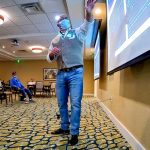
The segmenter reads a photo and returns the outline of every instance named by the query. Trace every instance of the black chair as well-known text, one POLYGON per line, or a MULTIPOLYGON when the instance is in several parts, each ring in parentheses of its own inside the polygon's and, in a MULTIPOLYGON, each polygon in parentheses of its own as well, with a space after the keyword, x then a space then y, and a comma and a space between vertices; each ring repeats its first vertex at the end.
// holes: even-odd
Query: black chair
POLYGON ((6 106, 7 104, 7 98, 5 92, 4 94, 4 90, 1 86, 0 88, 0 97, 1 103, 2 105, 2 101, 5 100, 6 100, 6 106))

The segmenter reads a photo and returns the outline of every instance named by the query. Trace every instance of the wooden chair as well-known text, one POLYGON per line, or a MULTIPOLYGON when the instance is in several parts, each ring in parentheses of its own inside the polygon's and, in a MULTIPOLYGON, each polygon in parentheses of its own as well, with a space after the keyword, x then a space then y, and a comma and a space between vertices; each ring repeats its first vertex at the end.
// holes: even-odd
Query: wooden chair
POLYGON ((51 97, 51 85, 44 85, 43 88, 43 92, 47 97, 51 97))
POLYGON ((56 82, 52 82, 51 85, 51 95, 57 96, 56 95, 56 82))
POLYGON ((19 90, 15 87, 11 87, 12 91, 12 92, 15 96, 15 102, 17 97, 17 95, 20 99, 21 101, 21 95, 19 90))
POLYGON ((35 92, 37 97, 37 93, 41 93, 39 94, 43 96, 43 82, 41 81, 36 81, 36 87, 35 92))
MULTIPOLYGON (((4 94, 4 90, 1 86, 0 89, 0 97, 1 103, 2 105, 2 101, 5 100, 6 100, 6 94, 4 94)), ((7 106, 7 103, 6 104, 7 106)))
POLYGON ((1 103, 2 105, 2 101, 5 100, 6 100, 6 107, 8 103, 7 100, 7 98, 5 93, 0 91, 0 96, 1 103))
POLYGON ((2 105, 2 101, 5 100, 6 100, 6 107, 8 104, 8 99, 10 103, 11 102, 12 105, 13 103, 12 92, 10 87, 8 88, 9 87, 5 88, 7 87, 3 88, 0 88, 0 97, 1 103, 2 105))

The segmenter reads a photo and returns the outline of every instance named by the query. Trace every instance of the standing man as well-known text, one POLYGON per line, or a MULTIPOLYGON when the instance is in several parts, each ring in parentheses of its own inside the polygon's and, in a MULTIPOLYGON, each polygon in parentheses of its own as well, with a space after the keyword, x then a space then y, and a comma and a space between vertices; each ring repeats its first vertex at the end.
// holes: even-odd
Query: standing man
POLYGON ((17 77, 16 74, 16 72, 12 72, 12 78, 10 80, 10 86, 16 90, 19 90, 22 95, 24 100, 26 104, 30 102, 28 101, 32 102, 34 102, 32 99, 32 95, 30 91, 23 86, 23 85, 17 77), (29 99, 29 100, 26 99, 26 93, 28 95, 29 99))
POLYGON ((61 128, 56 130, 51 133, 54 134, 69 134, 71 131, 71 138, 69 142, 72 146, 78 143, 78 139, 80 123, 81 105, 82 96, 83 92, 83 45, 86 35, 87 35, 88 27, 93 20, 92 17, 92 11, 96 0, 88 0, 87 2, 86 13, 85 19, 83 24, 78 28, 74 29, 71 28, 71 24, 69 19, 66 15, 61 15, 59 20, 57 21, 57 25, 60 31, 60 34, 55 37, 51 42, 48 55, 47 56, 47 60, 50 62, 56 60, 58 65, 58 73, 56 79, 56 92, 61 120, 61 128), (70 93, 71 109, 71 116, 70 121, 69 123, 68 110, 68 97, 70 93), (70 126, 70 132, 69 129, 69 124, 70 126))

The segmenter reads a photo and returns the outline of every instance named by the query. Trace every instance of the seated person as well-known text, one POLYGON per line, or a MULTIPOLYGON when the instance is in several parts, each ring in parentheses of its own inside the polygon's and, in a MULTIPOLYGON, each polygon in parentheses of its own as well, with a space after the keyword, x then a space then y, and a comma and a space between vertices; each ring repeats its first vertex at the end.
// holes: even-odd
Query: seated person
POLYGON ((4 85, 4 80, 3 82, 0 78, 0 87, 3 87, 4 85))
POLYGON ((28 85, 35 85, 36 83, 32 78, 31 79, 28 83, 28 85))
POLYGON ((25 102, 26 103, 30 103, 28 102, 30 101, 34 101, 32 99, 32 95, 30 91, 26 88, 25 88, 17 77, 16 74, 16 72, 12 72, 12 78, 10 80, 10 86, 15 89, 19 90, 22 95, 25 102), (27 99, 26 98, 26 94, 27 94, 29 98, 29 101, 27 99))
POLYGON ((31 78, 31 79, 27 84, 28 88, 32 94, 33 95, 35 95, 36 82, 31 78))
POLYGON ((0 92, 2 92, 4 90, 3 85, 3 83, 1 79, 0 80, 0 92))

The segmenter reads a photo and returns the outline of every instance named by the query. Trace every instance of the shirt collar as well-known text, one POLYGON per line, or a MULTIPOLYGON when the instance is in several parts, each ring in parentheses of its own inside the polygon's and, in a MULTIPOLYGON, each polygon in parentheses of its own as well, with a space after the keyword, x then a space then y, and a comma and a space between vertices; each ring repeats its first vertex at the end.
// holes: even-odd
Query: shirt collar
POLYGON ((66 32, 63 34, 62 34, 59 32, 61 38, 64 39, 66 37, 68 33, 71 29, 70 27, 67 31, 66 29, 66 32))

